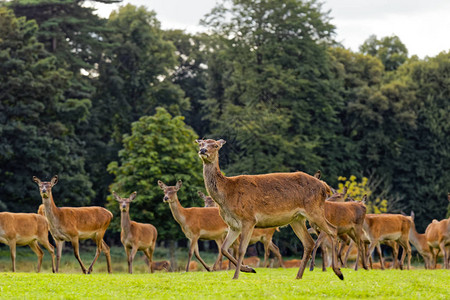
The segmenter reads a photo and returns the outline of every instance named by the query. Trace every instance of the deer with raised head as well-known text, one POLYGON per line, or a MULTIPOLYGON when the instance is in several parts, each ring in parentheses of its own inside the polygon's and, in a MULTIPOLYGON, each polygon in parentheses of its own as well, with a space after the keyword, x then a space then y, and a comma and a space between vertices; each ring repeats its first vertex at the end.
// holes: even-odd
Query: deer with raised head
POLYGON ((129 215, 130 203, 137 197, 137 192, 133 192, 128 198, 123 198, 121 197, 113 191, 113 195, 116 201, 118 202, 121 213, 121 241, 125 249, 127 255, 128 267, 128 272, 132 275, 132 263, 137 251, 142 251, 147 258, 150 271, 153 274, 153 266, 152 262, 154 250, 155 250, 157 235, 157 230, 153 225, 149 224, 139 223, 131 220, 129 215))
MULTIPOLYGON (((279 231, 279 227, 275 228, 255 228, 252 234, 249 244, 250 245, 256 244, 258 242, 262 243, 264 247, 264 253, 265 253, 263 265, 265 267, 269 267, 270 263, 269 258, 271 250, 277 258, 281 267, 284 267, 282 257, 278 247, 273 243, 272 239, 275 231, 279 231)), ((203 199, 205 203, 205 207, 217 207, 217 205, 211 197, 205 195, 199 191, 198 194, 203 199)), ((237 242, 232 245, 234 249, 234 254, 238 253, 237 252, 238 244, 237 242)))
POLYGON ((426 269, 430 269, 432 267, 431 263, 433 259, 433 253, 430 248, 430 247, 427 242, 427 239, 426 234, 419 234, 416 229, 414 220, 415 216, 414 212, 411 212, 411 224, 409 236, 409 239, 411 243, 417 250, 424 260, 425 266, 426 269))
MULTIPOLYGON (((330 188, 323 182, 312 176, 302 172, 265 174, 261 175, 241 175, 233 177, 227 177, 222 174, 219 167, 219 151, 226 141, 210 139, 206 140, 197 140, 199 147, 199 155, 203 162, 203 172, 205 185, 208 193, 219 206, 220 214, 229 227, 228 233, 222 246, 222 251, 237 267, 233 278, 237 279, 241 270, 245 272, 255 272, 252 268, 241 265, 254 228, 266 228, 283 226, 289 224, 302 242, 304 249, 303 259, 296 278, 301 278, 314 245, 314 241, 307 231, 306 224, 307 219, 331 237, 334 245, 337 241, 337 228, 326 220, 324 213, 324 204, 327 194, 331 193, 330 188), (238 257, 238 261, 226 251, 239 236, 241 234, 238 257)), ((336 264, 336 251, 333 251, 332 267, 338 278, 343 279, 342 273, 336 264)))
POLYGON ((433 255, 432 264, 432 268, 436 268, 437 258, 439 251, 443 253, 444 257, 444 267, 449 270, 450 266, 450 248, 450 218, 448 219, 444 219, 440 221, 434 219, 431 224, 428 225, 425 231, 425 234, 427 242, 433 255))
POLYGON ((168 186, 158 179, 158 185, 164 192, 164 196, 163 201, 170 204, 169 205, 174 218, 179 224, 183 232, 190 241, 190 245, 187 265, 186 266, 186 272, 189 272, 189 264, 194 253, 196 257, 208 271, 216 270, 221 268, 222 256, 222 252, 221 247, 227 231, 227 226, 219 215, 219 209, 215 207, 196 207, 186 208, 182 207, 178 199, 177 193, 182 185, 182 181, 180 179, 176 184, 176 186, 168 186), (216 262, 212 268, 207 265, 200 256, 198 246, 198 239, 203 240, 214 240, 218 246, 219 252, 216 262))
MULTIPOLYGON (((367 234, 368 238, 370 242, 368 250, 366 254, 366 262, 367 262, 375 247, 377 247, 378 243, 385 241, 396 241, 403 249, 402 256, 400 262, 400 268, 403 269, 403 263, 406 255, 408 256, 407 265, 408 270, 410 269, 411 249, 409 242, 409 234, 411 226, 411 218, 400 214, 366 214, 364 225, 364 230, 367 234)), ((398 267, 398 261, 394 253, 394 268, 398 267)), ((382 268, 385 265, 382 256, 380 256, 381 264, 382 268)))
POLYGON ((55 241, 57 250, 55 272, 59 271, 63 242, 70 241, 74 250, 74 254, 78 261, 84 274, 90 274, 97 259, 103 250, 106 257, 108 272, 111 273, 111 265, 110 250, 103 238, 113 216, 111 212, 102 207, 57 207, 53 199, 52 192, 52 187, 58 183, 58 176, 56 175, 48 182, 43 182, 38 178, 33 175, 33 181, 38 184, 44 207, 44 212, 49 224, 50 233, 55 241), (79 241, 86 239, 93 239, 97 247, 94 259, 87 270, 80 257, 79 250, 79 241))
POLYGON ((53 246, 49 243, 48 236, 48 223, 45 217, 34 213, 20 213, 0 212, 0 242, 9 246, 12 263, 12 272, 16 272, 16 246, 24 246, 28 245, 38 257, 37 272, 40 272, 44 253, 40 247, 39 243, 50 253, 52 260, 52 271, 55 272, 55 255, 53 246))

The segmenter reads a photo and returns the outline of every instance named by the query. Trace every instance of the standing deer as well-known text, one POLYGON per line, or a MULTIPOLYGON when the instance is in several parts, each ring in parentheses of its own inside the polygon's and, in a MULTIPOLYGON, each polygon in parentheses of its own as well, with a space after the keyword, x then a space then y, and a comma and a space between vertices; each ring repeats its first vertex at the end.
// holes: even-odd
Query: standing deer
POLYGON ((425 231, 426 239, 429 246, 433 254, 432 268, 436 268, 437 256, 440 250, 444 255, 444 267, 449 270, 450 266, 449 248, 450 244, 450 218, 448 219, 444 219, 440 221, 434 220, 427 227, 425 231))
MULTIPOLYGON (((254 228, 264 228, 277 227, 289 224, 304 245, 304 252, 301 265, 296 278, 301 278, 307 262, 310 257, 314 243, 306 228, 306 219, 313 223, 332 238, 333 245, 337 243, 337 228, 327 221, 324 215, 324 204, 327 194, 331 192, 329 187, 323 182, 303 172, 283 173, 276 173, 260 175, 243 175, 232 177, 227 177, 222 174, 219 167, 219 151, 226 142, 222 139, 217 141, 210 139, 206 140, 197 140, 199 147, 199 155, 203 162, 203 173, 206 188, 209 194, 219 206, 220 214, 229 227, 228 233, 222 246, 222 251, 237 267, 233 278, 237 279, 241 270, 245 272, 255 272, 251 267, 241 266, 254 228), (225 250, 241 235, 237 261, 225 250)), ((342 273, 336 265, 336 252, 333 246, 332 267, 338 278, 343 279, 342 273)))
MULTIPOLYGON (((279 231, 278 227, 276 228, 255 228, 252 234, 249 245, 257 244, 255 243, 260 242, 264 245, 264 253, 265 253, 263 265, 265 267, 269 267, 270 263, 269 259, 270 251, 272 251, 277 258, 281 267, 284 267, 284 265, 281 254, 278 247, 273 243, 272 239, 275 231, 279 231)), ((204 200, 205 206, 203 207, 217 207, 217 205, 211 197, 205 195, 199 191, 198 193, 200 197, 204 200)), ((237 243, 234 243, 232 248, 238 248, 233 246, 237 245, 237 243)), ((237 251, 234 252, 236 255, 237 251)))
MULTIPOLYGON (((370 242, 369 248, 366 254, 366 262, 379 242, 388 241, 386 240, 398 242, 403 249, 402 256, 400 262, 400 268, 403 269, 403 264, 406 253, 408 255, 407 268, 410 269, 411 251, 409 240, 409 235, 411 224, 411 218, 398 214, 367 214, 365 218, 364 227, 364 231, 366 232, 370 242)), ((394 267, 397 267, 398 261, 394 253, 394 267)), ((381 256, 380 255, 381 266, 385 266, 381 256)))
POLYGON ((55 240, 57 251, 56 258, 56 272, 58 272, 62 252, 62 248, 64 241, 70 241, 73 247, 74 254, 78 261, 84 274, 89 274, 93 271, 93 266, 102 251, 104 252, 107 262, 108 273, 111 273, 111 261, 109 248, 103 239, 105 233, 113 217, 112 213, 101 207, 57 207, 54 202, 52 194, 52 187, 57 184, 59 176, 55 175, 50 182, 43 182, 38 178, 33 175, 33 181, 38 184, 44 207, 44 212, 49 224, 50 232, 55 240), (93 239, 97 246, 94 259, 88 270, 84 265, 79 254, 79 240, 93 239))
POLYGON ((16 272, 16 265, 15 261, 16 257, 16 246, 23 246, 28 245, 38 257, 37 272, 40 272, 42 262, 44 254, 38 243, 39 243, 47 249, 52 258, 52 271, 55 272, 55 258, 53 246, 49 243, 48 236, 48 224, 46 218, 40 215, 33 213, 18 213, 0 212, 0 242, 8 245, 10 249, 10 253, 12 262, 12 272, 16 272))
POLYGON ((415 217, 414 212, 411 212, 411 221, 412 219, 411 226, 409 236, 410 241, 412 245, 416 248, 420 255, 423 257, 426 269, 430 269, 432 267, 431 263, 433 259, 433 253, 430 248, 430 247, 427 242, 427 239, 426 234, 419 234, 416 230, 414 219, 415 217))
POLYGON ((203 208, 199 207, 183 208, 178 199, 177 193, 182 185, 182 181, 180 179, 176 184, 176 186, 168 186, 158 179, 158 185, 164 192, 164 196, 163 201, 169 203, 170 208, 174 218, 180 225, 182 230, 190 242, 188 261, 186 267, 186 273, 190 270, 189 265, 194 252, 196 257, 208 271, 216 270, 221 268, 222 258, 222 252, 221 247, 227 231, 227 226, 219 215, 219 209, 214 207, 203 208), (200 256, 198 246, 198 239, 205 240, 214 240, 218 246, 219 252, 217 259, 212 269, 206 264, 200 256))
POLYGON ((128 272, 132 275, 132 266, 133 260, 138 250, 143 251, 148 260, 150 272, 153 273, 153 267, 152 260, 157 238, 157 230, 153 225, 135 222, 136 221, 131 221, 129 213, 130 203, 137 197, 137 192, 133 192, 128 198, 122 198, 113 191, 114 199, 119 202, 119 206, 121 213, 121 241, 125 249, 127 255, 128 267, 128 272))

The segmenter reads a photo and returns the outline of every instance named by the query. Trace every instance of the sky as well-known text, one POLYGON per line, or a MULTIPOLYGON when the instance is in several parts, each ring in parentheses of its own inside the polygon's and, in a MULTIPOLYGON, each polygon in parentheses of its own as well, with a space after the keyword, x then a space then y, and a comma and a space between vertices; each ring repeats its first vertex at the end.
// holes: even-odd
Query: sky
MULTIPOLYGON (((328 11, 332 24, 336 26, 336 34, 335 39, 345 47, 357 52, 359 47, 369 36, 374 34, 379 38, 395 35, 406 45, 410 55, 417 55, 422 58, 435 56, 443 51, 450 51, 450 1, 445 0, 323 0, 323 11, 328 11)), ((124 0, 121 4, 91 4, 97 9, 97 13, 102 17, 107 18, 112 10, 128 3, 138 6, 143 6, 155 11, 163 29, 181 29, 193 33, 206 30, 199 25, 199 20, 215 6, 217 0, 124 0)))

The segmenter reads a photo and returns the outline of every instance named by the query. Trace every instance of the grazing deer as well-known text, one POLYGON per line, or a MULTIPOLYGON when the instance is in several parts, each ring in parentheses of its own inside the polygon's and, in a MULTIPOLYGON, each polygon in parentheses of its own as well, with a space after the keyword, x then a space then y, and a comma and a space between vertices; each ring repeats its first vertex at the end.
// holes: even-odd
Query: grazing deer
POLYGON ((171 266, 170 261, 166 260, 162 261, 158 261, 152 262, 152 267, 153 271, 161 271, 163 270, 170 271, 171 266))
POLYGON ((284 263, 284 267, 287 268, 293 268, 300 267, 301 265, 302 260, 297 259, 294 259, 290 260, 285 260, 284 263))
POLYGON ((449 270, 450 266, 449 248, 450 244, 450 218, 448 219, 444 219, 440 221, 434 220, 427 227, 425 231, 426 239, 429 246, 432 252, 433 256, 433 260, 432 265, 434 269, 437 261, 437 255, 440 250, 444 255, 444 267, 449 270))
POLYGON ((180 179, 176 184, 176 186, 168 186, 158 179, 158 185, 164 192, 164 196, 163 201, 169 203, 174 219, 179 223, 183 232, 190 241, 190 245, 187 265, 186 266, 186 272, 189 272, 189 266, 193 253, 205 268, 206 270, 211 271, 221 267, 222 253, 221 247, 227 230, 227 226, 219 215, 219 209, 215 207, 211 207, 205 208, 199 207, 183 208, 178 200, 177 191, 182 187, 182 182, 180 179), (213 268, 210 268, 203 260, 200 256, 198 246, 198 239, 205 240, 214 240, 218 246, 219 254, 213 268))
POLYGON ((128 198, 122 198, 113 191, 114 199, 119 202, 119 206, 121 213, 121 241, 125 249, 127 255, 128 267, 128 272, 132 275, 132 263, 137 251, 142 251, 147 258, 150 272, 153 273, 152 259, 155 248, 157 236, 157 230, 153 225, 135 222, 136 221, 131 221, 129 213, 130 203, 137 197, 137 192, 133 192, 128 198))
POLYGON ((55 258, 53 246, 49 243, 48 236, 48 223, 44 216, 33 213, 20 213, 0 212, 0 242, 9 246, 12 263, 12 272, 16 272, 16 246, 23 246, 28 245, 38 257, 38 261, 37 272, 40 272, 42 262, 44 254, 39 245, 39 243, 48 250, 52 258, 52 271, 55 272, 55 258))
POLYGON ((430 269, 432 267, 431 263, 433 259, 433 253, 430 248, 428 244, 426 234, 419 234, 416 230, 414 219, 415 217, 414 212, 411 212, 411 220, 412 220, 409 234, 409 238, 411 243, 417 250, 424 260, 425 266, 426 269, 430 269))
POLYGON ((93 271, 93 266, 102 251, 104 252, 107 262, 108 273, 111 273, 111 265, 110 250, 103 238, 106 231, 113 217, 112 213, 101 207, 57 207, 54 202, 52 194, 52 187, 57 184, 59 176, 55 175, 50 182, 43 182, 38 178, 33 175, 33 181, 38 184, 44 207, 44 212, 49 224, 50 232, 55 240, 57 251, 56 258, 56 272, 58 272, 62 252, 62 248, 64 241, 70 241, 73 247, 74 254, 78 261, 84 274, 89 274, 93 271), (88 270, 84 265, 79 254, 79 240, 93 239, 97 245, 95 257, 88 270))
MULTIPOLYGON (((255 228, 252 234, 249 245, 257 244, 255 243, 260 242, 263 244, 265 254, 263 263, 264 267, 269 267, 270 263, 269 259, 270 251, 272 251, 277 258, 281 267, 283 267, 283 262, 281 254, 278 247, 273 243, 272 239, 275 231, 279 231, 278 227, 276 228, 255 228)), ((205 207, 217 207, 217 205, 211 197, 205 195, 199 191, 198 194, 203 199, 205 203, 205 207)), ((232 247, 237 249, 238 243, 234 243, 232 247), (236 245, 237 247, 233 247, 236 245)), ((234 254, 238 253, 235 250, 234 254)))
MULTIPOLYGON (((209 194, 219 206, 221 215, 229 227, 228 233, 222 246, 222 251, 226 257, 236 265, 236 270, 233 278, 237 279, 241 270, 245 272, 255 272, 251 267, 241 265, 254 228, 264 228, 277 227, 290 224, 296 234, 302 242, 304 249, 303 259, 296 278, 301 278, 315 243, 308 233, 306 226, 306 219, 313 223, 323 231, 331 236, 334 246, 337 241, 337 228, 325 219, 324 212, 324 204, 327 194, 331 192, 329 187, 323 182, 303 172, 285 173, 276 173, 260 175, 243 175, 232 177, 227 177, 222 174, 219 167, 219 151, 226 141, 210 139, 206 140, 197 140, 199 147, 199 155, 203 162, 203 173, 206 188, 209 194), (226 250, 241 234, 238 257, 237 261, 226 250)), ((343 279, 342 273, 336 265, 336 252, 333 246, 332 267, 338 278, 343 279)))
MULTIPOLYGON (((366 254, 366 263, 376 246, 381 242, 389 240, 398 242, 403 249, 402 255, 400 263, 400 268, 403 269, 403 264, 406 253, 408 255, 407 268, 410 269, 411 251, 409 243, 409 235, 411 224, 411 218, 398 214, 366 214, 364 225, 364 231, 366 232, 370 242, 369 248, 366 254)), ((397 259, 394 253, 394 267, 397 267, 397 259)), ((382 267, 385 266, 381 255, 380 258, 382 267)))

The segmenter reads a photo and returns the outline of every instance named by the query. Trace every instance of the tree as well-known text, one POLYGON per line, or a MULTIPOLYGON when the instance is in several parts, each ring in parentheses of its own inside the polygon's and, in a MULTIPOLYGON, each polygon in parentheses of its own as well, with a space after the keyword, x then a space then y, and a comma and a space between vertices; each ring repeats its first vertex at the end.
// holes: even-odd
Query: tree
MULTIPOLYGON (((134 220, 153 224, 158 229, 158 236, 163 239, 175 239, 183 236, 179 226, 173 218, 169 206, 162 201, 163 193, 157 185, 157 181, 161 180, 169 185, 174 185, 178 179, 183 181, 183 186, 178 194, 181 204, 186 207, 195 206, 201 206, 202 201, 197 195, 198 190, 204 190, 204 186, 202 174, 202 165, 197 154, 197 147, 194 142, 197 137, 193 131, 185 125, 181 116, 173 117, 163 108, 157 108, 155 116, 144 116, 132 124, 131 135, 124 135, 123 142, 123 149, 119 152, 120 162, 115 161, 109 164, 108 169, 116 178, 110 188, 111 191, 115 191, 123 197, 128 197, 132 192, 137 191, 137 196, 130 208, 130 214, 134 220)), ((109 196, 109 208, 118 216, 118 204, 109 196)), ((120 225, 120 220, 116 218, 114 222, 116 230, 120 225)))
POLYGON ((314 172, 322 163, 329 166, 334 155, 330 146, 335 135, 336 111, 339 101, 328 81, 330 77, 327 48, 331 44, 334 27, 328 21, 327 15, 321 12, 320 4, 314 1, 256 1, 242 0, 240 1, 226 1, 219 5, 205 18, 204 23, 214 33, 213 37, 218 43, 216 47, 206 47, 209 77, 208 78, 208 100, 204 102, 213 135, 224 137, 232 142, 233 148, 229 153, 230 165, 225 169, 232 173, 261 173, 301 169, 314 172), (323 160, 327 155, 331 158, 330 162, 323 160))
POLYGON ((383 37, 379 41, 375 35, 371 35, 360 47, 361 53, 371 55, 380 59, 385 67, 386 71, 394 71, 408 59, 408 52, 406 47, 397 36, 394 35, 390 37, 383 37))
POLYGON ((61 184, 57 189, 58 204, 82 205, 87 204, 94 194, 92 187, 84 168, 83 145, 74 132, 75 127, 86 120, 90 106, 90 101, 75 101, 64 97, 65 90, 69 88, 71 73, 57 67, 56 58, 46 52, 43 46, 36 38, 38 27, 35 21, 27 21, 24 17, 16 18, 12 11, 4 7, 0 7, 0 157, 0 175, 2 179, 0 186, 1 202, 5 203, 9 211, 36 211, 41 201, 36 186, 31 179, 33 175, 50 178, 53 174, 60 174, 61 184))

